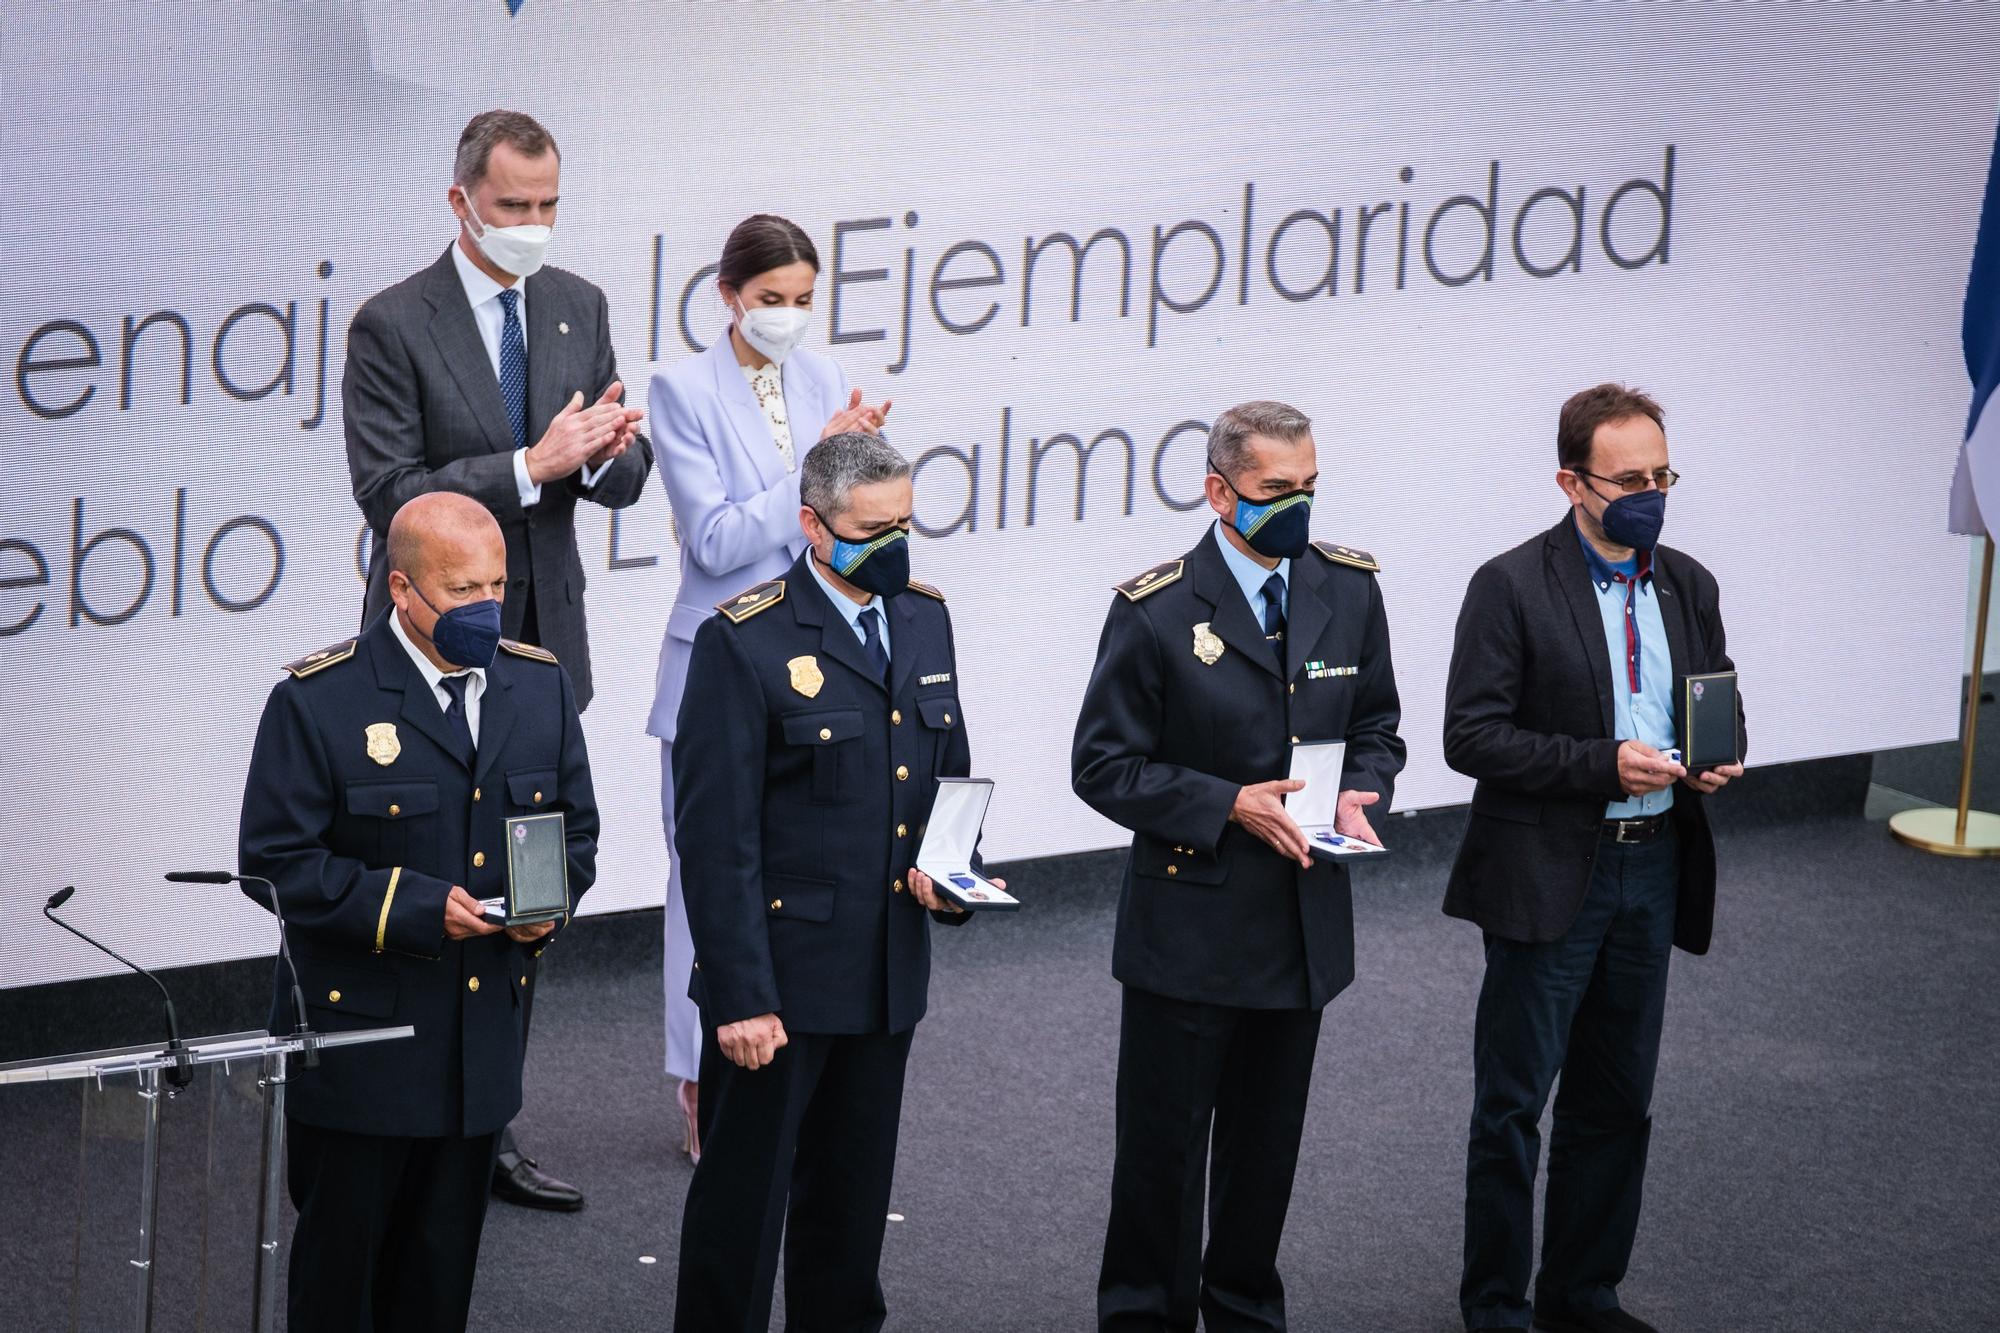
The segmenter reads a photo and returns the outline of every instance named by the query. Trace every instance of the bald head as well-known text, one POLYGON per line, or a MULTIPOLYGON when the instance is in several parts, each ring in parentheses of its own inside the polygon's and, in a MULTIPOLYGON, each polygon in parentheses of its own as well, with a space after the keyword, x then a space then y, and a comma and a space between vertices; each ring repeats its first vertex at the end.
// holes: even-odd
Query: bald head
POLYGON ((462 494, 434 491, 409 500, 394 516, 387 536, 388 589, 404 627, 442 669, 449 666, 437 654, 431 638, 438 616, 458 606, 488 599, 504 602, 507 579, 506 546, 498 523, 485 507, 462 494))

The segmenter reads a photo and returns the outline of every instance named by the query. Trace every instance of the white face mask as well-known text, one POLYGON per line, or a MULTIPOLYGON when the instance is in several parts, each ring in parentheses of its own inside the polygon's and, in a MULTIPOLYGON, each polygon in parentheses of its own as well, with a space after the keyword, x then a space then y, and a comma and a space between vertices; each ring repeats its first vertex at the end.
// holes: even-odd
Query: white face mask
POLYGON ((781 364, 804 338, 810 321, 810 311, 796 306, 761 306, 754 310, 745 310, 738 304, 739 317, 737 326, 744 338, 753 348, 773 362, 781 364))
POLYGON ((480 231, 470 233, 480 249, 491 262, 504 271, 520 278, 529 277, 542 267, 553 228, 543 225, 524 225, 502 228, 488 227, 479 219, 468 190, 464 194, 468 213, 480 231))

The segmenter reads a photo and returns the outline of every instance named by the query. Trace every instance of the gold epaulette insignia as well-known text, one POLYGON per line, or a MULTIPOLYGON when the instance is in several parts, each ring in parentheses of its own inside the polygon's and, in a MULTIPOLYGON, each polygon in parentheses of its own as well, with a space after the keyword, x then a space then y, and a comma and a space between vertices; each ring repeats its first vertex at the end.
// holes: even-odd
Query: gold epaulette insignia
POLYGON ((499 645, 501 649, 517 656, 553 664, 559 661, 552 652, 543 647, 512 640, 502 639, 499 645))
POLYGON ((1371 572, 1380 572, 1379 562, 1370 553, 1346 546, 1315 539, 1311 544, 1320 555, 1331 562, 1371 572))
POLYGON ((942 602, 946 600, 942 591, 934 586, 912 579, 908 583, 909 589, 942 602))
POLYGON ((282 667, 295 678, 302 679, 351 658, 357 650, 358 639, 351 638, 313 652, 282 667))
POLYGON ((716 610, 735 624, 740 624, 755 615, 781 602, 785 594, 785 582, 781 579, 774 579, 755 586, 728 601, 717 605, 716 610))
POLYGON ((1186 562, 1182 559, 1175 559, 1158 565, 1121 584, 1116 585, 1116 590, 1130 600, 1137 601, 1182 578, 1186 562))

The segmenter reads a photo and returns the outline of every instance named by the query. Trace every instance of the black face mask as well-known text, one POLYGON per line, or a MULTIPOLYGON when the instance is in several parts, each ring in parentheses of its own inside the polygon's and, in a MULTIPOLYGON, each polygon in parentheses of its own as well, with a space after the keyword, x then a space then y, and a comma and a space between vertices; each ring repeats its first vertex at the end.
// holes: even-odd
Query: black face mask
POLYGON ((1258 554, 1273 558, 1296 558, 1304 555, 1310 540, 1310 515, 1315 493, 1312 489, 1301 488, 1261 502, 1253 502, 1242 495, 1211 459, 1210 465, 1238 497, 1229 523, 1258 554))
POLYGON ((896 527, 874 538, 863 541, 851 541, 841 537, 815 508, 815 515, 834 539, 830 557, 825 562, 828 567, 859 590, 887 598, 899 595, 907 589, 910 577, 909 528, 896 527))

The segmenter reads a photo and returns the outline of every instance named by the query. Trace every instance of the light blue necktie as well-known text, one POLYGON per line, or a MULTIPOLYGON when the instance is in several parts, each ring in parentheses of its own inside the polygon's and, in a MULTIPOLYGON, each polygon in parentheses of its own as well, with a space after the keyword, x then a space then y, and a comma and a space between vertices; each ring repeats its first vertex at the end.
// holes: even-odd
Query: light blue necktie
POLYGON ((500 292, 499 297, 503 310, 503 323, 500 339, 500 384, 516 448, 527 448, 527 376, 524 341, 517 313, 519 293, 511 288, 500 292))

